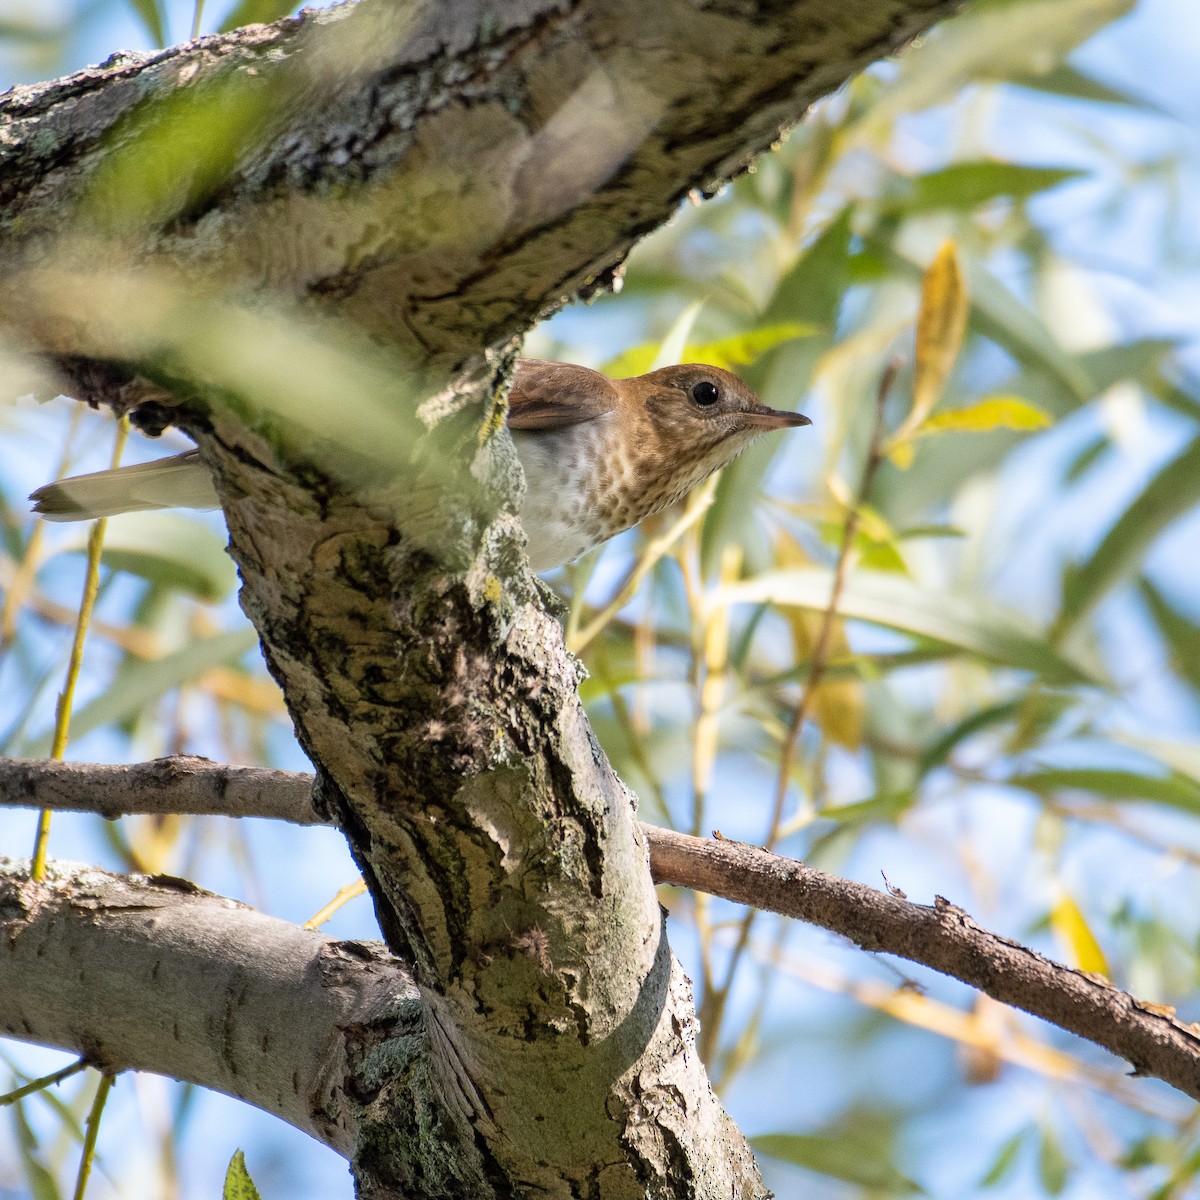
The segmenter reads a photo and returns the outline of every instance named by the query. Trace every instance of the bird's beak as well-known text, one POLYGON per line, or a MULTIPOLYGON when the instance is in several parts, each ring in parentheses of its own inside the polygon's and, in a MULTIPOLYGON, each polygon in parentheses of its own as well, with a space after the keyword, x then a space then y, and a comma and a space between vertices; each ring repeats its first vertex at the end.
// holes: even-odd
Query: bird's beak
POLYGON ((808 425, 812 423, 809 418, 797 412, 778 410, 766 406, 758 405, 751 409, 744 411, 740 414, 746 426, 760 431, 771 431, 808 425))

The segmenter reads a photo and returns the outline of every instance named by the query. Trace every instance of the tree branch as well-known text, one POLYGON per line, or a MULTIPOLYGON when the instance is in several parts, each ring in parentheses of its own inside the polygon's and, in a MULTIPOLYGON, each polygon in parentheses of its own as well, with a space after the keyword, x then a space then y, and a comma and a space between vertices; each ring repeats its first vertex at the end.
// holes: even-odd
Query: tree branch
MULTIPOLYGON (((932 908, 911 902, 897 892, 880 891, 739 842, 702 839, 642 823, 654 882, 688 888, 809 922, 846 937, 864 949, 896 955, 962 981, 1001 1002, 1017 1007, 1097 1044, 1132 1063, 1136 1073, 1160 1078, 1200 1100, 1200 1027, 1177 1020, 1167 1007, 1139 1000, 1100 977, 1062 966, 1015 942, 981 928, 963 910, 938 896, 932 908)), ((195 758, 174 758, 128 767, 0 759, 0 807, 61 808, 110 816, 126 813, 255 816, 305 823, 320 821, 312 806, 312 777, 302 774, 226 766, 195 758)))
MULTIPOLYGON (((336 942, 177 881, 113 875, 95 869, 52 864, 44 884, 30 882, 27 865, 0 858, 0 904, 4 933, 0 949, 0 1031, 14 1037, 76 1052, 104 1071, 148 1070, 224 1092, 276 1115, 347 1156, 352 1151, 379 1086, 368 1086, 370 1056, 390 1041, 421 1027, 425 1006, 406 966, 377 944, 336 942)), ((409 1108, 426 1097, 408 1096, 409 1108)))

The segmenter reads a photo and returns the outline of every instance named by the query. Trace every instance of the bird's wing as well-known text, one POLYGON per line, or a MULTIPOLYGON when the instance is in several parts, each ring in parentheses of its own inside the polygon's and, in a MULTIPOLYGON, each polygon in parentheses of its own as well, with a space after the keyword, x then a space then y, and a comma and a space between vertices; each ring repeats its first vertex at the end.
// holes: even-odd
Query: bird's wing
POLYGON ((617 391, 613 383, 600 373, 580 366, 529 359, 518 361, 509 395, 508 426, 514 430, 550 430, 590 421, 614 410, 617 406, 617 391))

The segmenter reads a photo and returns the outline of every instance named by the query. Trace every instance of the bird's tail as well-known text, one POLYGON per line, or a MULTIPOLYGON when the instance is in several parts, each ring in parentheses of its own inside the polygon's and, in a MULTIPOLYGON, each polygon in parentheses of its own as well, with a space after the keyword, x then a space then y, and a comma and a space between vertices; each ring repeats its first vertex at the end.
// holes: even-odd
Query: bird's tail
POLYGON ((97 519, 122 513, 175 507, 214 508, 219 503, 210 476, 195 450, 157 461, 64 479, 41 487, 31 494, 35 512, 52 521, 75 521, 97 519))

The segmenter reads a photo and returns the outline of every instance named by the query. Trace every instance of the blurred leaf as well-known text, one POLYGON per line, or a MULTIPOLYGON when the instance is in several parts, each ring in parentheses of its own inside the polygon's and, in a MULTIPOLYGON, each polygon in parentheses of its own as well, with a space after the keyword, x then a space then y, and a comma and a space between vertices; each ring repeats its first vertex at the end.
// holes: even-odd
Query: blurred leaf
POLYGON ((905 1194, 924 1194, 923 1189, 907 1177, 872 1143, 855 1142, 839 1132, 829 1136, 774 1133, 750 1138, 750 1144, 755 1151, 827 1176, 865 1187, 905 1194))
POLYGON ((922 753, 918 762, 918 770, 923 775, 945 763, 960 744, 982 731, 1015 719, 1024 703, 1023 699, 1017 699, 979 710, 944 732, 922 753))
POLYGON ((651 370, 673 365, 684 361, 684 353, 688 338, 703 307, 703 300, 698 300, 687 305, 672 324, 657 350, 649 366, 651 370))
POLYGON ((1023 1144, 1031 1130, 1027 1127, 1009 1137, 1001 1146, 987 1171, 979 1182, 979 1188, 992 1188, 1003 1182, 1011 1173, 1023 1144))
POLYGON ((1062 606, 1053 631, 1054 640, 1060 641, 1091 612, 1106 594, 1134 571, 1156 537, 1168 526, 1200 502, 1200 440, 1200 436, 1161 469, 1110 529, 1089 559, 1069 573, 1065 581, 1062 606))
POLYGON ((1135 735, 1123 732, 1115 735, 1115 739, 1122 744, 1133 747, 1152 758, 1155 762, 1163 764, 1200 784, 1200 743, 1189 741, 1178 741, 1135 735))
POLYGON ((855 825, 879 821, 893 825, 900 815, 912 806, 917 797, 913 790, 906 790, 873 796, 861 801, 830 806, 821 809, 819 814, 822 818, 835 821, 845 825, 855 825))
POLYGON ((1091 34, 1132 7, 1133 0, 1007 0, 1003 2, 977 3, 953 21, 941 24, 903 54, 895 79, 883 88, 871 108, 863 114, 853 132, 855 139, 876 142, 899 117, 942 103, 969 84, 985 80, 1005 80, 1016 72, 1038 76, 1091 34))
POLYGON ((1019 431, 1042 430, 1052 425, 1052 418, 1041 409, 1015 396, 996 396, 981 400, 970 406, 936 414, 928 418, 918 429, 919 434, 949 432, 987 432, 1001 428, 1019 431))
MULTIPOLYGON (((244 628, 197 640, 170 654, 155 660, 129 661, 120 669, 108 689, 73 715, 71 725, 72 740, 76 740, 92 730, 105 725, 121 723, 137 715, 149 704, 178 687, 191 682, 211 668, 234 662, 258 643, 257 634, 252 628, 244 628)), ((49 753, 51 736, 48 732, 23 747, 25 757, 44 757, 49 753)))
POLYGON ((802 322, 832 331, 848 281, 852 210, 848 205, 805 249, 779 282, 764 315, 766 322, 802 322))
POLYGON ((1103 454, 1111 446, 1111 442, 1107 435, 1101 433, 1083 446, 1075 457, 1070 462, 1064 474, 1064 482, 1073 483, 1080 479, 1103 454))
POLYGON ((239 1149, 233 1155, 228 1166, 223 1189, 223 1200, 261 1200, 260 1194, 250 1176, 246 1166, 244 1152, 239 1149))
MULTIPOLYGON (((1074 407, 1091 400, 1096 390, 1084 367, 1064 351, 1038 316, 1009 291, 986 267, 967 258, 962 264, 968 293, 971 299, 970 320, 974 329, 1006 349, 1019 361, 1029 367, 1047 373, 1063 390, 1074 407)), ((878 254, 896 276, 916 282, 923 274, 920 265, 878 235, 873 233, 864 239, 868 247, 878 254)))
POLYGON ((63 1200, 54 1176, 46 1167, 38 1154, 38 1142, 25 1110, 25 1101, 18 1101, 12 1107, 13 1119, 25 1182, 30 1186, 33 1200, 63 1200))
POLYGON ((63 38, 65 31, 61 25, 48 26, 44 24, 5 19, 0 19, 0 39, 29 44, 53 44, 63 38))
MULTIPOLYGON (((173 512, 148 512, 111 519, 106 531, 104 547, 104 563, 113 569, 134 574, 160 585, 187 592, 207 602, 216 602, 229 595, 238 582, 236 568, 226 552, 224 541, 202 522, 173 512)), ((63 548, 68 552, 86 552, 86 537, 63 548)))
POLYGON ((940 401, 947 380, 961 349, 966 328, 968 300, 956 247, 951 240, 942 245, 924 274, 917 323, 912 409, 904 424, 909 433, 922 424, 940 401))
POLYGON ((156 47, 165 47, 167 42, 165 10, 161 0, 127 0, 130 7, 140 19, 156 47))
POLYGON ((1171 604, 1157 587, 1147 578, 1143 577, 1138 582, 1139 591, 1166 646, 1171 668, 1196 691, 1200 693, 1200 628, 1194 620, 1171 604))
MULTIPOLYGON (((675 351, 677 357, 659 363, 670 342, 674 346, 671 333, 663 343, 645 343, 627 350, 604 366, 603 371, 616 379, 644 373, 662 365, 671 365, 675 362, 693 362, 707 364, 731 371, 755 361, 768 351, 788 341, 812 335, 818 331, 817 326, 796 322, 785 322, 765 326, 712 342, 687 344, 675 351)), ((691 305, 684 315, 690 317, 684 336, 689 332, 696 315, 691 305)))
POLYGON ((1070 1165, 1053 1131, 1047 1127, 1041 1129, 1041 1139, 1038 1156, 1038 1177, 1046 1192, 1053 1196, 1061 1194, 1065 1189, 1069 1179, 1070 1165))
POLYGON ((230 11, 218 27, 218 32, 227 32, 246 25, 260 23, 270 23, 288 14, 295 6, 295 0, 240 0, 230 11))
MULTIPOLYGON (((839 610, 841 616, 862 620, 960 648, 997 664, 1033 672, 1052 683, 1099 683, 1096 673, 1077 658, 1056 650, 1017 613, 1002 609, 983 596, 956 595, 944 590, 928 589, 897 574, 858 571, 851 574, 841 595, 839 610)), ((828 607, 832 572, 816 568, 772 572, 751 580, 718 588, 709 597, 712 604, 771 602, 822 611, 828 607)))
POLYGON ((1069 952, 1070 964, 1081 970, 1109 977, 1111 973, 1106 957, 1079 907, 1069 895, 1063 893, 1052 908, 1049 919, 1051 928, 1069 952))
POLYGON ((1163 804, 1195 815, 1200 814, 1200 782, 1179 772, 1152 775, 1130 770, 1102 768, 1042 768, 1012 775, 1005 781, 1010 785, 1042 795, 1049 795, 1059 791, 1077 791, 1086 792, 1114 802, 1145 801, 1163 804))
POLYGON ((1163 111, 1152 101, 1096 79, 1066 62, 1059 62, 1047 71, 1015 72, 1006 81, 1010 85, 1072 99, 1133 107, 1155 112, 1163 111))
POLYGON ((973 210, 994 199, 1005 197, 1023 199, 1071 180, 1085 177, 1089 172, 1071 168, 1038 167, 995 161, 957 162, 937 171, 917 176, 910 181, 910 188, 898 196, 894 203, 885 200, 884 208, 898 207, 909 213, 942 208, 973 210))
POLYGON ((747 332, 713 342, 692 344, 687 347, 685 360, 712 365, 731 371, 755 361, 770 350, 788 341, 811 336, 820 331, 814 324, 793 321, 765 325, 747 332))

